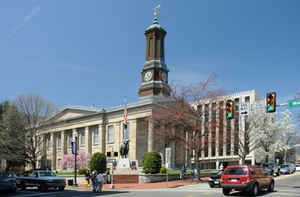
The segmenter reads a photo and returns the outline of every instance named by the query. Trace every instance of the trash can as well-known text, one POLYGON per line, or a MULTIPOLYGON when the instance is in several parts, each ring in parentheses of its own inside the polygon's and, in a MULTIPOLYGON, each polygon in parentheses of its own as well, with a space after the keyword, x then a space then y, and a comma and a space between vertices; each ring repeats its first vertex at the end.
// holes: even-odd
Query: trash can
POLYGON ((69 179, 68 182, 68 186, 73 186, 73 179, 69 179))

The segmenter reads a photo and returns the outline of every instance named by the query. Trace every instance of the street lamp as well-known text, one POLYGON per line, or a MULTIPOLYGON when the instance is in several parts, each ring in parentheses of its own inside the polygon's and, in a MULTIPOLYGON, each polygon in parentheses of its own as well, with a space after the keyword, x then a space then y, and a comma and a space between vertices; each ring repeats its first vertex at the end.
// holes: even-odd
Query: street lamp
POLYGON ((76 131, 75 136, 75 144, 74 142, 72 149, 73 147, 72 151, 75 157, 74 173, 74 186, 76 187, 78 186, 77 181, 77 155, 78 139, 78 134, 76 131))

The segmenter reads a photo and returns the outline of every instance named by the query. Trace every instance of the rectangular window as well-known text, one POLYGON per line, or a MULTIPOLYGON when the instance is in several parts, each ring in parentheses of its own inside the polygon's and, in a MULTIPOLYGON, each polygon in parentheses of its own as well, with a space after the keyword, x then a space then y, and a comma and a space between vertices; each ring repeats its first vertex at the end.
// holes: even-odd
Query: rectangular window
POLYGON ((208 157, 208 152, 209 146, 208 148, 209 144, 208 145, 209 138, 208 140, 209 130, 208 126, 209 122, 208 124, 209 116, 209 105, 207 104, 205 104, 205 109, 204 114, 205 118, 203 119, 205 119, 204 128, 204 136, 205 134, 204 139, 204 157, 208 157))
POLYGON ((123 130, 123 140, 129 140, 129 136, 130 132, 129 127, 130 129, 129 124, 128 122, 126 125, 124 123, 123 127, 124 125, 123 130))
POLYGON ((68 147, 72 148, 71 147, 71 143, 73 139, 72 140, 73 136, 72 132, 71 131, 68 135, 68 147))
POLYGON ((49 134, 47 137, 47 149, 49 150, 51 146, 51 136, 49 134))
POLYGON ((224 112, 224 101, 220 101, 219 104, 219 156, 223 156, 223 141, 224 143, 223 134, 223 130, 224 124, 223 126, 224 112))
POLYGON ((83 146, 85 145, 85 129, 80 129, 79 131, 80 141, 80 145, 83 146))
POLYGON ((59 133, 57 136, 57 147, 60 148, 61 148, 61 135, 59 133))
POLYGON ((248 103, 250 103, 250 96, 246 96, 245 98, 245 102, 248 103))
POLYGON ((152 52, 153 40, 151 37, 149 40, 148 56, 151 57, 152 57, 152 52))
POLYGON ((240 105, 239 100, 239 98, 237 98, 234 100, 235 108, 235 112, 234 129, 234 155, 238 155, 239 147, 239 103, 240 105))
POLYGON ((93 129, 92 130, 93 142, 94 145, 99 144, 99 134, 98 127, 96 126, 91 128, 93 129))
POLYGON ((114 127, 115 126, 112 125, 108 126, 108 134, 107 139, 108 137, 108 143, 113 143, 114 141, 114 127))
POLYGON ((212 120, 211 125, 212 123, 211 140, 212 140, 211 145, 211 156, 214 157, 216 156, 216 145, 215 141, 216 137, 216 103, 213 103, 212 106, 212 120))

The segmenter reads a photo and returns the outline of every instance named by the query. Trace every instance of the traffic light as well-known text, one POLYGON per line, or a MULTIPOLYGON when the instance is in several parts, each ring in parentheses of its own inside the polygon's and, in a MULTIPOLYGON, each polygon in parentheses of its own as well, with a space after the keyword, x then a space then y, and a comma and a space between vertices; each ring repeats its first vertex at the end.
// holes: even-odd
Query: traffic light
POLYGON ((111 157, 112 156, 112 152, 107 152, 107 157, 111 157))
POLYGON ((275 112, 276 110, 276 93, 274 92, 270 93, 267 93, 266 102, 266 112, 268 113, 275 112))
POLYGON ((229 119, 233 119, 234 113, 234 102, 231 100, 227 100, 226 105, 226 119, 231 120, 229 119))

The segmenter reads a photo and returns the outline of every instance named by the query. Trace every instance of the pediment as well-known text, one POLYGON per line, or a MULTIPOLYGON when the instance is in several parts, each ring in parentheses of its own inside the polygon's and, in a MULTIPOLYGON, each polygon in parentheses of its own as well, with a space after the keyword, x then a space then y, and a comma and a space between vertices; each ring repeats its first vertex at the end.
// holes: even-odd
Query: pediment
POLYGON ((79 117, 96 113, 99 111, 95 109, 90 108, 92 109, 87 108, 87 109, 71 107, 66 107, 68 108, 63 108, 63 109, 59 111, 47 120, 47 122, 57 122, 70 119, 79 117))

